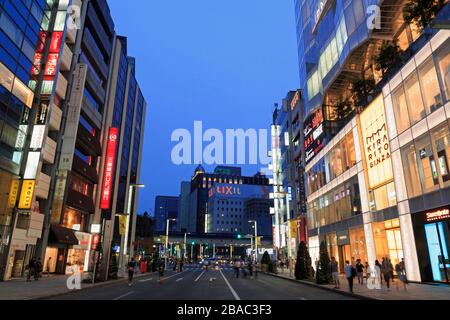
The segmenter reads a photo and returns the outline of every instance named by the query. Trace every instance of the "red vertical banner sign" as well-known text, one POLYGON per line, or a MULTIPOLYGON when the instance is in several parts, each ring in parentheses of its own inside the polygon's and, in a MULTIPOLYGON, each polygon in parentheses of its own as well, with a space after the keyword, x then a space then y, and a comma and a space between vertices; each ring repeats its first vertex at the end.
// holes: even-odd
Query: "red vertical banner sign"
POLYGON ((105 165, 104 169, 102 190, 101 205, 101 209, 110 209, 111 197, 113 174, 115 163, 115 156, 117 147, 118 133, 118 128, 110 128, 109 133, 107 148, 105 165))

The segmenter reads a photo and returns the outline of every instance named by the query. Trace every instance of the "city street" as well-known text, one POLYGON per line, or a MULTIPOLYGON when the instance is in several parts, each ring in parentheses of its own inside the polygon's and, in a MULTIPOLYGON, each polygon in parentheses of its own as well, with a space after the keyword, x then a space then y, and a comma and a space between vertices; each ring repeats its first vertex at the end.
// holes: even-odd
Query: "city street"
POLYGON ((158 283, 158 274, 154 273, 147 276, 136 279, 130 288, 125 282, 66 294, 51 298, 55 300, 325 300, 329 299, 336 300, 348 300, 352 298, 342 294, 291 282, 259 273, 256 279, 244 278, 241 271, 240 278, 236 279, 234 270, 228 267, 224 267, 219 270, 205 270, 195 266, 185 268, 183 272, 177 273, 170 271, 166 273, 166 278, 162 284, 158 283))

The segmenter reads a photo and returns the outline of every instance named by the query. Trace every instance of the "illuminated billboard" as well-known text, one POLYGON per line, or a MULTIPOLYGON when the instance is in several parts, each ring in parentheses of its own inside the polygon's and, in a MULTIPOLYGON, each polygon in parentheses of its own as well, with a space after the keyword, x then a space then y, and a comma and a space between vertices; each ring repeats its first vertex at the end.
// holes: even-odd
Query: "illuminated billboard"
POLYGON ((110 204, 113 179, 113 174, 115 163, 116 152, 118 139, 118 128, 110 128, 109 133, 104 171, 103 178, 102 194, 101 203, 101 209, 110 209, 110 204))
POLYGON ((325 123, 322 108, 319 108, 305 120, 304 125, 304 136, 305 158, 305 162, 308 163, 324 148, 325 144, 324 140, 325 136, 325 123))
POLYGON ((379 95, 360 116, 360 122, 366 163, 369 182, 369 188, 373 189, 393 179, 393 173, 391 157, 391 152, 385 113, 385 109, 382 95, 379 95))

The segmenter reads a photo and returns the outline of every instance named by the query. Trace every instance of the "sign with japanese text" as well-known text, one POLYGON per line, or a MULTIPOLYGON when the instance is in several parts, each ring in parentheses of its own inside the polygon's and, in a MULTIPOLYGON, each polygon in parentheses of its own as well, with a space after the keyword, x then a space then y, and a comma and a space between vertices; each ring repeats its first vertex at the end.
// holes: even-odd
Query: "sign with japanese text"
POLYGON ((113 179, 114 174, 113 173, 115 165, 115 158, 117 146, 118 136, 118 132, 119 134, 118 128, 110 128, 109 133, 107 148, 105 165, 104 169, 101 202, 101 209, 110 209, 110 204, 113 179))
POLYGON ((30 209, 32 204, 33 194, 35 186, 35 180, 24 180, 22 186, 20 198, 19 203, 19 209, 30 209))

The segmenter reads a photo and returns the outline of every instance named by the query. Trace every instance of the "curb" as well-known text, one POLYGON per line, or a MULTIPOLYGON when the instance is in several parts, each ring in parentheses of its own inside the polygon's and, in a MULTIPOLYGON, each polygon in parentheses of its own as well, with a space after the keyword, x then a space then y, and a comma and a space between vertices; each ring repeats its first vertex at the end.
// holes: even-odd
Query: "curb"
POLYGON ((306 281, 302 280, 298 280, 291 278, 284 277, 279 275, 265 272, 263 272, 264 274, 278 278, 302 284, 321 289, 340 294, 351 297, 356 298, 363 300, 382 300, 376 298, 368 297, 363 295, 352 293, 345 291, 338 290, 313 283, 306 281))
MULTIPOLYGON (((70 290, 65 292, 57 293, 52 294, 43 296, 34 297, 24 300, 44 300, 60 296, 68 295, 84 291, 91 289, 108 286, 108 285, 112 285, 128 281, 128 279, 126 278, 121 278, 116 280, 101 282, 97 283, 92 286, 86 287, 76 290, 70 290)), ((145 273, 143 274, 136 275, 135 274, 134 279, 142 278, 142 277, 151 275, 153 273, 145 273)))

